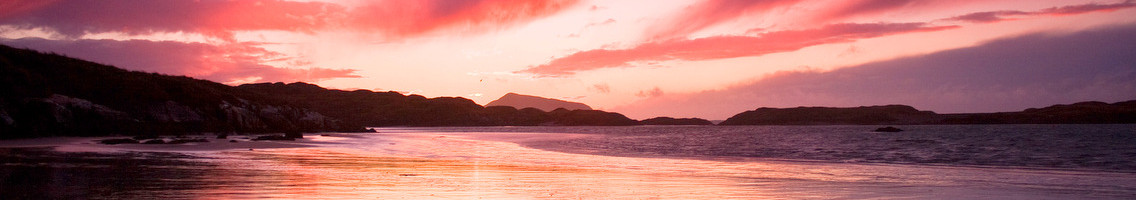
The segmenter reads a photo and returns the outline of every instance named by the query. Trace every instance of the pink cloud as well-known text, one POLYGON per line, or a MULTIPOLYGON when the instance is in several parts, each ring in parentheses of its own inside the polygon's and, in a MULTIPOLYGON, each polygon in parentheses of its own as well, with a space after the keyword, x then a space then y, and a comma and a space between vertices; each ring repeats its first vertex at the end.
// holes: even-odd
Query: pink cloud
POLYGON ((1136 7, 1136 3, 1130 1, 1112 4, 1100 4, 1094 3, 1057 7, 1049 8, 1031 12, 1007 10, 1008 11, 997 11, 979 12, 948 18, 946 20, 980 23, 989 23, 1007 20, 1013 17, 1027 16, 1046 15, 1071 15, 1095 12, 1108 12, 1123 9, 1136 7))
POLYGON ((1003 21, 1005 17, 1014 16, 1029 15, 1029 12, 1017 11, 991 11, 987 12, 979 12, 962 15, 950 18, 947 20, 962 21, 978 23, 987 23, 994 22, 1003 21))
MULTIPOLYGON (((327 25, 329 19, 333 14, 343 12, 344 8, 338 5, 314 2, 266 1, 204 1, 182 0, 144 1, 123 0, 79 1, 62 0, 45 3, 28 9, 18 14, 6 15, 0 18, 0 24, 14 25, 24 27, 42 27, 52 29, 64 35, 74 37, 90 33, 119 32, 130 34, 144 34, 156 32, 189 32, 230 39, 233 31, 259 30, 309 31, 327 25)), ((20 0, 14 2, 30 2, 20 0)))
POLYGON ((550 15, 566 9, 577 4, 578 0, 478 0, 460 1, 438 0, 406 1, 398 0, 389 0, 370 3, 353 10, 347 26, 382 32, 393 37, 415 35, 443 28, 456 28, 474 32, 504 27, 550 15))
POLYGON ((746 14, 768 11, 774 8, 795 4, 801 0, 705 0, 688 7, 675 17, 671 18, 663 23, 656 25, 648 32, 648 38, 656 40, 663 40, 684 37, 692 33, 713 25, 742 16, 746 14))
POLYGON ((342 69, 310 68, 306 69, 282 68, 261 64, 270 60, 291 60, 281 54, 257 47, 252 43, 241 43, 219 46, 200 43, 188 43, 165 41, 131 40, 126 41, 106 40, 49 40, 34 38, 11 40, 0 40, 0 43, 20 48, 29 48, 41 51, 53 52, 131 70, 190 76, 220 82, 230 82, 253 79, 259 81, 283 82, 300 81, 315 81, 336 78, 345 78, 360 77, 352 73, 356 70, 342 69))
POLYGON ((646 43, 629 49, 598 49, 579 52, 555 59, 546 64, 532 67, 520 72, 544 75, 566 75, 576 72, 604 68, 628 66, 633 62, 642 61, 647 62, 677 60, 704 60, 763 55, 773 53, 793 51, 806 47, 824 44, 849 42, 860 39, 912 32, 931 31, 953 28, 952 26, 929 27, 921 23, 903 23, 895 24, 879 23, 877 24, 833 24, 816 29, 772 32, 757 36, 720 36, 687 40, 670 40, 646 43))
POLYGON ((826 21, 830 21, 860 15, 881 13, 894 10, 899 9, 918 3, 920 1, 910 0, 852 0, 848 1, 844 1, 836 2, 832 5, 828 6, 826 10, 820 12, 817 17, 819 20, 826 21))
POLYGON ((13 0, 9 1, 0 1, 0 19, 25 14, 34 10, 38 10, 42 7, 49 5, 54 4, 56 0, 13 0))
POLYGON ((1036 12, 1042 14, 1059 15, 1078 14, 1091 12, 1104 11, 1113 11, 1126 8, 1136 7, 1136 3, 1133 3, 1132 0, 1129 0, 1122 3, 1108 4, 1101 4, 1093 3, 1077 5, 1058 7, 1046 9, 1036 12))
POLYGON ((461 28, 475 30, 503 27, 556 13, 575 4, 577 0, 482 0, 460 1, 434 0, 410 1, 393 0, 381 1, 368 1, 364 6, 349 8, 338 4, 319 2, 299 2, 275 0, 250 1, 186 0, 141 1, 125 0, 80 1, 74 0, 51 1, 29 0, 15 0, 0 3, 0 24, 29 28, 42 27, 52 29, 66 36, 75 37, 90 33, 121 32, 129 34, 145 34, 157 32, 180 32, 199 33, 209 36, 232 40, 232 34, 236 31, 271 30, 303 32, 339 28, 366 31, 376 31, 391 37, 405 37, 443 28, 461 28))

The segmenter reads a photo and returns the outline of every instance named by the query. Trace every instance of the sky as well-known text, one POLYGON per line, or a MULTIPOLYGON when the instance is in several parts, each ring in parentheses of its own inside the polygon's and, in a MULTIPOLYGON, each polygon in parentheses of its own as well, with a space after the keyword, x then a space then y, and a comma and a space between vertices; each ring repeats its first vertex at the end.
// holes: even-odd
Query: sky
POLYGON ((1085 101, 1115 102, 1136 99, 1136 16, 1136 2, 1129 0, 854 0, 832 1, 804 0, 393 0, 292 1, 276 0, 100 0, 8 0, 0 2, 0 44, 61 54, 133 70, 194 77, 233 85, 262 82, 309 82, 332 89, 390 91, 434 97, 447 96, 465 97, 484 104, 510 92, 581 102, 598 109, 619 112, 638 120, 657 116, 696 117, 717 120, 760 107, 847 106, 902 104, 942 113, 1001 112, 1085 101))

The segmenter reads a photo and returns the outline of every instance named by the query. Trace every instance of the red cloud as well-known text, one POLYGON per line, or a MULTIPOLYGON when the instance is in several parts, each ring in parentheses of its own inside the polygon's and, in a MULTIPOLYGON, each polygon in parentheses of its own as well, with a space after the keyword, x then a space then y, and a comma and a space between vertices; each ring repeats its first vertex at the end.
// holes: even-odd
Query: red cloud
POLYGON ((577 0, 483 0, 461 1, 434 0, 406 1, 397 0, 371 1, 360 7, 350 8, 337 4, 318 2, 298 2, 275 0, 249 1, 191 0, 136 1, 130 0, 72 1, 12 0, 0 3, 0 25, 13 25, 25 28, 43 27, 54 30, 66 36, 75 37, 90 33, 119 32, 130 34, 146 34, 156 32, 191 32, 232 40, 232 34, 237 31, 270 30, 309 32, 317 30, 336 28, 370 31, 377 31, 392 37, 410 36, 446 27, 481 29, 504 26, 549 15, 565 9, 575 4, 577 0))
POLYGON ((279 68, 259 63, 271 60, 289 59, 278 53, 259 48, 249 43, 240 43, 222 46, 217 46, 200 43, 187 43, 164 41, 132 40, 127 41, 105 40, 83 40, 67 41, 26 38, 14 40, 0 40, 4 44, 21 48, 27 48, 58 53, 69 56, 115 66, 125 69, 168 74, 185 75, 220 82, 231 82, 249 80, 278 82, 313 81, 335 78, 348 78, 360 76, 352 74, 355 70, 314 68, 305 69, 279 68))
POLYGON ((702 60, 728 58, 763 55, 773 53, 793 51, 806 47, 823 44, 849 42, 859 39, 911 32, 930 31, 940 30, 954 27, 928 27, 921 23, 908 23, 892 24, 880 23, 878 24, 837 24, 825 26, 819 29, 773 32, 754 37, 750 36, 721 36, 687 40, 674 40, 646 43, 630 49, 609 50, 601 49, 579 52, 553 60, 547 64, 532 67, 520 72, 547 75, 561 75, 570 74, 574 72, 604 68, 625 66, 632 62, 641 61, 694 60, 702 60))
POLYGON ((27 0, 23 1, 17 0, 13 0, 11 1, 0 1, 0 19, 18 15, 24 14, 31 11, 38 10, 43 7, 55 3, 56 0, 27 0))
POLYGON ((1136 6, 1136 3, 1133 3, 1132 0, 1129 0, 1122 3, 1110 4, 1098 4, 1094 3, 1078 5, 1067 6, 1051 8, 1042 10, 1035 13, 1043 14, 1060 15, 1077 14, 1100 11, 1114 11, 1119 9, 1128 8, 1136 6))
POLYGON ((1108 4, 1098 4, 1094 3, 1050 8, 1032 12, 1018 11, 1000 11, 980 12, 968 14, 945 19, 948 20, 981 23, 987 23, 1003 21, 1010 17, 1021 16, 1048 15, 1070 15, 1087 13, 1092 12, 1106 12, 1129 8, 1136 7, 1136 4, 1131 1, 1127 1, 1122 3, 1108 4))
POLYGON ((661 40, 662 39, 670 39, 678 37, 684 37, 689 34, 702 29, 719 23, 723 21, 734 19, 743 15, 750 13, 767 11, 774 8, 790 5, 797 3, 800 0, 706 0, 686 8, 683 13, 678 15, 662 24, 656 25, 649 33, 648 38, 661 40))
MULTIPOLYGON (((66 36, 77 37, 88 33, 121 32, 132 34, 144 34, 156 32, 193 32, 216 37, 230 39, 233 31, 256 30, 309 31, 327 24, 327 20, 332 13, 342 12, 345 8, 332 4, 313 2, 265 1, 203 1, 181 0, 145 1, 121 0, 103 0, 99 1, 57 1, 35 6, 17 14, 6 15, 0 19, 0 24, 14 25, 24 27, 43 27, 52 29, 66 36)), ((16 0, 14 4, 30 4, 33 0, 28 1, 16 0)))
POLYGON ((461 1, 439 0, 418 0, 414 1, 388 0, 375 2, 354 9, 347 23, 350 27, 379 31, 391 36, 399 37, 419 34, 443 28, 451 28, 464 29, 468 31, 477 31, 511 25, 550 15, 566 9, 576 4, 578 0, 473 0, 461 1))
POLYGON ((879 13, 899 9, 916 3, 919 1, 911 0, 852 0, 838 2, 833 6, 829 6, 830 9, 819 14, 818 18, 821 20, 827 21, 849 17, 858 15, 879 13))

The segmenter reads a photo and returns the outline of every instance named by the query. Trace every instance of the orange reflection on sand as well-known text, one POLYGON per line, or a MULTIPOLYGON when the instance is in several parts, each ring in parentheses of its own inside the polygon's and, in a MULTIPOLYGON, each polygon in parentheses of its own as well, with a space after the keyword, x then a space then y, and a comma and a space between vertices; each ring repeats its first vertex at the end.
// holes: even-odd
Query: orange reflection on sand
POLYGON ((422 159, 372 156, 309 148, 294 148, 250 151, 225 152, 221 168, 232 168, 223 174, 207 175, 231 179, 238 177, 244 181, 236 184, 199 191, 202 198, 358 198, 407 199, 442 198, 473 199, 477 198, 498 199, 531 199, 544 198, 593 199, 614 198, 647 199, 664 197, 671 198, 701 198, 726 195, 736 189, 693 178, 648 176, 605 171, 551 166, 526 166, 439 159, 422 159))

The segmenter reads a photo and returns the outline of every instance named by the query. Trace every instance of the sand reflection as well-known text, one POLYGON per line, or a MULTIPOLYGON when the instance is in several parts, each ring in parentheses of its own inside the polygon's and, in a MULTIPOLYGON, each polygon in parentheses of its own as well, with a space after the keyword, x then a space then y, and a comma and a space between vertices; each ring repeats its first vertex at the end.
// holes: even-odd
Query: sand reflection
POLYGON ((217 160, 221 168, 230 168, 213 175, 221 179, 245 180, 200 191, 200 198, 345 198, 420 199, 438 198, 453 199, 601 199, 618 198, 641 199, 672 198, 704 198, 714 196, 728 196, 737 189, 695 178, 649 176, 608 171, 554 166, 528 166, 463 160, 429 159, 372 156, 311 148, 294 148, 222 153, 222 158, 217 160))

